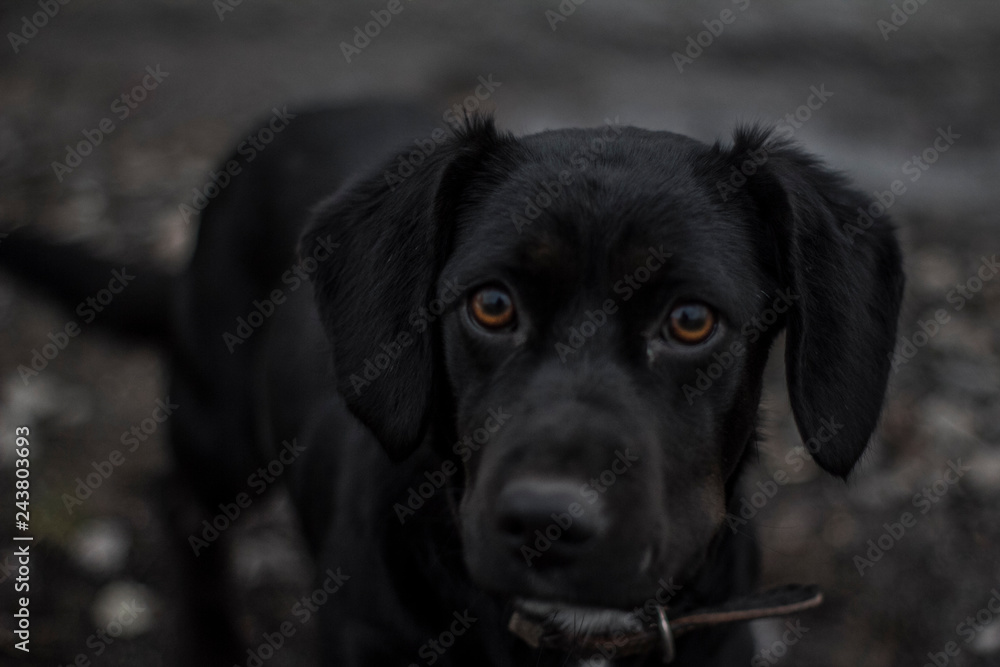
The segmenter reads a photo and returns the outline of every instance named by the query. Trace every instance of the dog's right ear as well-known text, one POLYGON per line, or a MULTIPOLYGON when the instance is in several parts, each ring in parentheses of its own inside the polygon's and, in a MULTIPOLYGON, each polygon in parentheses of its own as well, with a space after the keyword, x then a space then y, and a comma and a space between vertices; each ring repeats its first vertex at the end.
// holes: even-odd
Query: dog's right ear
POLYGON ((434 299, 437 279, 450 249, 455 209, 477 168, 489 152, 507 140, 496 133, 492 119, 475 117, 405 176, 398 172, 399 158, 395 156, 362 179, 348 185, 321 206, 300 242, 300 257, 322 257, 328 248, 329 258, 321 262, 313 275, 315 300, 326 332, 332 343, 338 387, 352 413, 371 430, 394 460, 406 457, 420 444, 429 424, 431 412, 445 380, 435 357, 439 348, 435 327, 414 326, 413 316, 434 299))

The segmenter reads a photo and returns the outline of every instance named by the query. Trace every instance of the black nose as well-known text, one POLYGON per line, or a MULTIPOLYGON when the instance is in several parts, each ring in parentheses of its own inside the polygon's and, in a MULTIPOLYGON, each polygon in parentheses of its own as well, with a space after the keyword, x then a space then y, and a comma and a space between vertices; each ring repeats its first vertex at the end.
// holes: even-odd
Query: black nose
POLYGON ((497 529, 508 545, 516 551, 522 551, 522 547, 535 551, 544 550, 545 558, 538 559, 538 565, 561 565, 575 558, 603 533, 606 526, 601 497, 594 493, 584 496, 581 492, 582 483, 559 478, 519 479, 507 483, 498 496, 495 515, 497 529))

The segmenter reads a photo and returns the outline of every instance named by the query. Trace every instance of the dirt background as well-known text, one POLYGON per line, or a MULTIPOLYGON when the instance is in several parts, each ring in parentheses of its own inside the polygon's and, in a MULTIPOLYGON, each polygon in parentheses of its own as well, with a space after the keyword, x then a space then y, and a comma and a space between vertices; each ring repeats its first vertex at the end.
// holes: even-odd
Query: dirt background
MULTIPOLYGON (((779 121, 800 111, 795 137, 869 191, 885 192, 897 178, 906 187, 889 208, 905 244, 909 280, 901 332, 916 352, 895 374, 882 429, 859 471, 847 485, 820 475, 812 464, 795 473, 784 458, 800 441, 788 416, 780 360, 768 372, 767 434, 756 473, 765 482, 781 470, 791 476, 752 518, 760 529, 766 583, 817 581, 827 593, 827 605, 800 618, 808 632, 794 645, 761 657, 770 665, 923 665, 953 641, 959 652, 950 665, 1000 665, 1000 624, 986 606, 1000 582, 1000 277, 984 280, 959 311, 954 295, 1000 248, 1000 198, 995 180, 1000 167, 1000 6, 991 2, 714 1, 682 3, 586 1, 552 25, 559 2, 403 2, 403 11, 348 64, 339 46, 387 3, 328 3, 300 0, 228 0, 220 20, 218 0, 71 0, 15 53, 8 32, 23 32, 23 18, 40 11, 36 0, 7 0, 0 8, 0 217, 7 227, 29 224, 66 239, 83 239, 110 256, 182 265, 194 231, 178 210, 225 152, 276 105, 386 97, 422 100, 443 111, 473 92, 481 75, 502 83, 489 100, 501 125, 518 133, 569 125, 598 126, 606 119, 715 140, 743 120, 779 121), (69 174, 58 180, 51 166, 104 117, 114 117, 116 128, 69 174), (123 121, 113 116, 112 103, 158 65, 169 75, 123 121), (908 511, 914 523, 861 577, 855 561, 908 511), (923 172, 906 166, 948 128, 959 137, 923 172), (705 21, 723 29, 680 72, 673 57, 706 29, 705 21), (823 86, 833 95, 815 110, 798 110, 823 86), (917 332, 939 310, 948 318, 930 337, 917 332), (941 480, 958 461, 968 470, 953 485, 941 480), (959 626, 978 613, 981 626, 959 626), (727 9, 732 22, 712 24, 727 9), (934 503, 916 498, 927 488, 934 503), (899 30, 885 32, 894 14, 899 30)), ((90 326, 27 384, 16 370, 72 318, 6 278, 0 283, 0 664, 65 665, 82 654, 96 665, 156 665, 174 638, 162 628, 178 599, 158 512, 169 455, 161 427, 70 515, 60 498, 118 447, 121 434, 144 420, 167 391, 157 351, 117 340, 90 326), (13 429, 21 424, 32 429, 32 652, 13 651, 13 429), (91 638, 134 599, 143 609, 110 646, 91 638)), ((239 519, 235 560, 242 624, 249 647, 284 619, 312 576, 286 504, 279 497, 261 513, 239 519)), ((310 665, 311 628, 306 626, 267 665, 310 665)), ((754 624, 764 649, 780 637, 780 620, 754 624)))

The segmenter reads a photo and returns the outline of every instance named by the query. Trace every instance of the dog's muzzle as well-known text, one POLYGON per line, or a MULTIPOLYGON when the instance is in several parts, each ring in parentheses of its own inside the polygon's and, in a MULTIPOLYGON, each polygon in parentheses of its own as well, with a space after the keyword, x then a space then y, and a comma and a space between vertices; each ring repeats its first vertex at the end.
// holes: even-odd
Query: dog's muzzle
POLYGON ((675 654, 674 638, 701 628, 796 613, 819 606, 824 598, 816 586, 788 585, 731 600, 718 606, 695 609, 680 615, 671 615, 667 607, 657 606, 657 618, 648 623, 630 611, 568 606, 532 600, 518 600, 508 626, 509 630, 533 647, 576 652, 583 651, 606 652, 610 646, 621 656, 645 654, 659 647, 665 664, 672 662, 675 654))

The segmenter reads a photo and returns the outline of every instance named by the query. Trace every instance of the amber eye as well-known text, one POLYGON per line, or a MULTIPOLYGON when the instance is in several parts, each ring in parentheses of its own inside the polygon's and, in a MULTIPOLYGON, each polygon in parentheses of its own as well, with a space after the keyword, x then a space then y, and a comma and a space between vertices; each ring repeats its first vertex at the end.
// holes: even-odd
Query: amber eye
POLYGON ((707 305, 697 302, 680 303, 674 307, 670 314, 668 323, 665 329, 669 337, 685 345, 692 345, 700 343, 708 339, 715 329, 716 321, 714 313, 707 305))
POLYGON ((510 327, 514 324, 516 317, 513 301, 509 293, 500 286, 487 286, 476 291, 469 302, 469 312, 474 321, 485 328, 496 330, 510 327))

